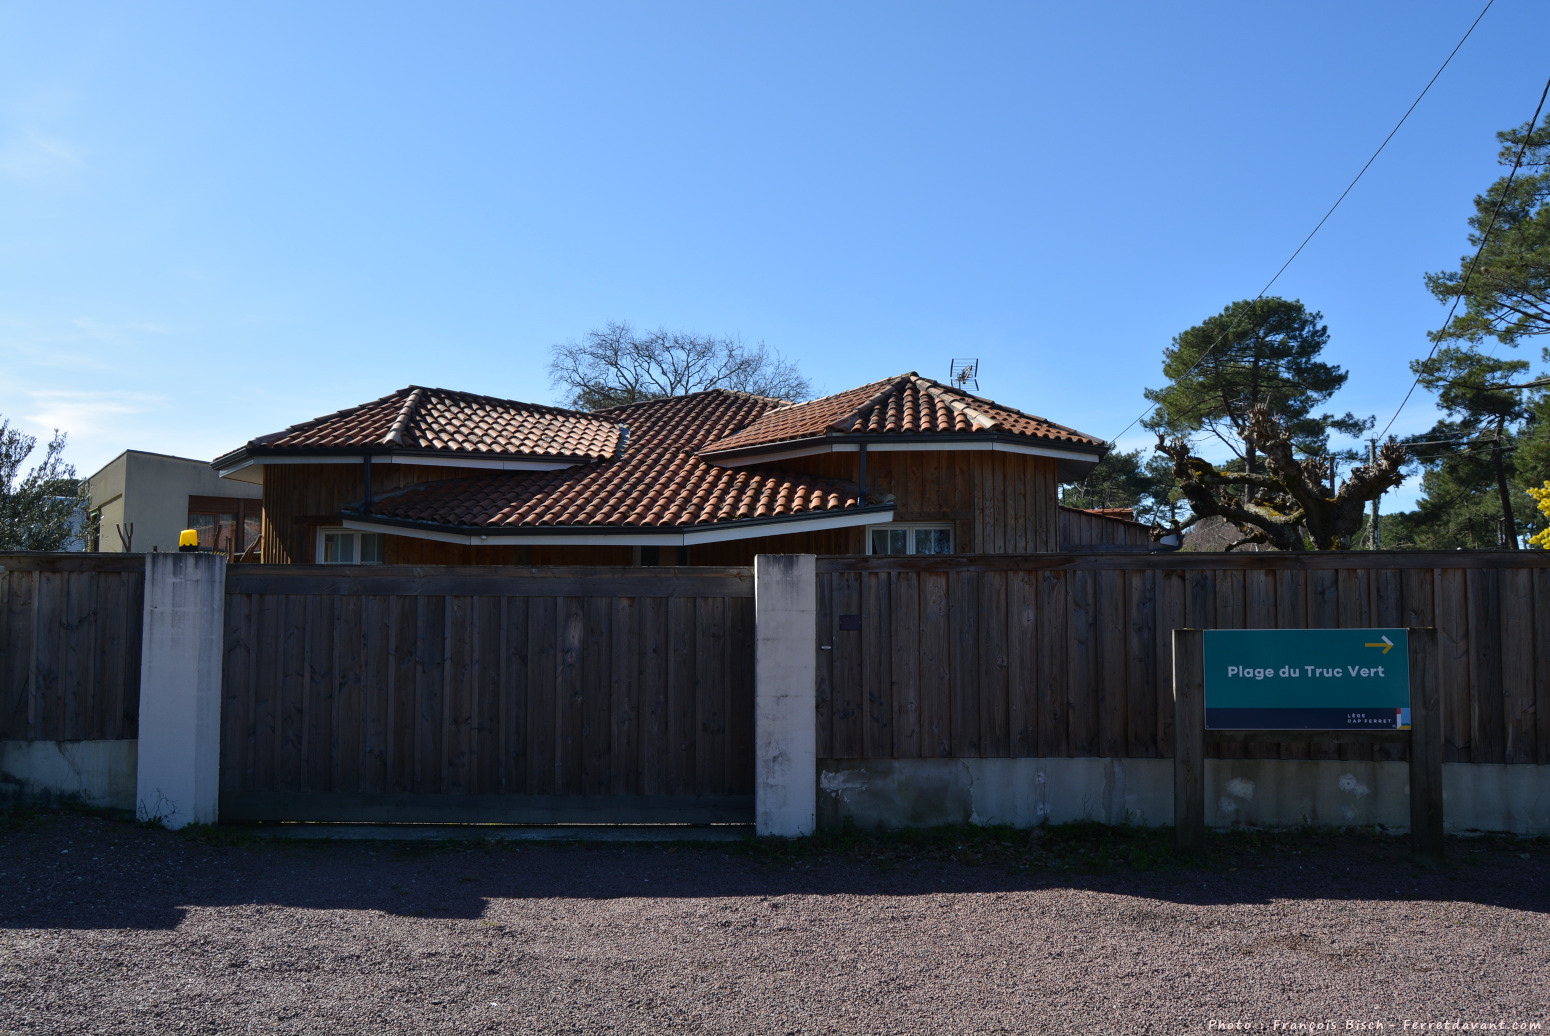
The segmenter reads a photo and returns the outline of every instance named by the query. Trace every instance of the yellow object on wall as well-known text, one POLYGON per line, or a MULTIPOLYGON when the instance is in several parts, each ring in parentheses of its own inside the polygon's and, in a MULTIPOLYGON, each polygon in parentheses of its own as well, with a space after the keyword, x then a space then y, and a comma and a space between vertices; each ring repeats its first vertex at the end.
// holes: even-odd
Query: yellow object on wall
POLYGON ((179 537, 179 547, 198 547, 198 532, 194 529, 185 529, 180 532, 179 537))

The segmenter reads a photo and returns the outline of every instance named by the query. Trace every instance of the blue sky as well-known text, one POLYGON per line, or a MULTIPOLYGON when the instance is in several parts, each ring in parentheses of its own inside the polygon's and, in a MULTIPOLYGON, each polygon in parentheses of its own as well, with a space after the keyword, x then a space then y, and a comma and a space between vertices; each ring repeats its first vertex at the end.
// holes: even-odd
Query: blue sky
MULTIPOLYGON (((72 4, 0 2, 0 414, 38 435, 61 426, 83 474, 129 447, 208 458, 253 436, 417 382, 548 402, 547 348, 612 319, 761 339, 795 359, 821 390, 838 390, 908 369, 944 378, 951 357, 979 357, 984 394, 1110 439, 1141 411, 1170 336, 1262 287, 1364 162, 1478 13, 1481 3, 923 4, 72 4)), ((1323 312, 1349 385, 1330 405, 1388 418, 1409 385, 1407 366, 1444 315, 1421 276, 1459 262, 1473 197, 1497 176, 1495 132, 1529 118, 1548 70, 1524 41, 1550 39, 1550 4, 1498 0, 1438 84, 1276 290, 1323 312)), ((1419 393, 1394 427, 1401 434, 1430 426, 1431 401, 1419 393)), ((1120 445, 1148 444, 1134 428, 1120 445)))

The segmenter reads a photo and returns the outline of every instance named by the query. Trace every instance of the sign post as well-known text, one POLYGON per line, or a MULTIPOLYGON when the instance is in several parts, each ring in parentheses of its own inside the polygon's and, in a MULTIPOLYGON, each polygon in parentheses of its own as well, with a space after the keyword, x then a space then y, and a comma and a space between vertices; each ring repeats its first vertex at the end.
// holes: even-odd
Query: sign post
POLYGON ((1418 860, 1440 862, 1442 850, 1441 742, 1435 630, 1427 628, 1315 630, 1174 630, 1175 758, 1176 841, 1181 850, 1196 851, 1204 846, 1204 745, 1245 740, 1314 743, 1397 741, 1407 744, 1410 773, 1412 844, 1418 860))

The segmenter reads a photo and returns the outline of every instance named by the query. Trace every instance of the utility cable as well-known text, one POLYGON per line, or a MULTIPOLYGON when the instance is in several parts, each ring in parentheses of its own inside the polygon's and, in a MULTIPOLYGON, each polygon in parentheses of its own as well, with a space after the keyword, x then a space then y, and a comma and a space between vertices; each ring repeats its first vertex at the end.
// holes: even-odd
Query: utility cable
MULTIPOLYGON (((1411 105, 1334 203, 1277 272, 1252 300, 1256 302, 1263 298, 1270 289, 1332 215, 1423 99, 1496 0, 1487 0, 1485 6, 1411 105)), ((1239 324, 1241 316, 1189 366, 1181 378, 1188 377, 1206 358, 1239 324)), ((1158 405, 1154 402, 1124 428, 1112 441, 1116 441, 1138 423, 1146 418, 1158 405)))
MULTIPOLYGON (((1537 124, 1547 96, 1550 96, 1550 79, 1546 85, 1529 125, 1529 129, 1519 148, 1505 185, 1480 241, 1477 251, 1467 267, 1446 319, 1437 334, 1441 335, 1451 323, 1460 302, 1466 294, 1469 281, 1497 220, 1498 216, 1510 193, 1512 184, 1519 169, 1529 141, 1537 124)), ((1385 436, 1411 397, 1421 378, 1421 374, 1417 373, 1408 391, 1378 438, 1385 436)), ((1432 358, 1441 342, 1441 337, 1436 337, 1423 364, 1432 358)))

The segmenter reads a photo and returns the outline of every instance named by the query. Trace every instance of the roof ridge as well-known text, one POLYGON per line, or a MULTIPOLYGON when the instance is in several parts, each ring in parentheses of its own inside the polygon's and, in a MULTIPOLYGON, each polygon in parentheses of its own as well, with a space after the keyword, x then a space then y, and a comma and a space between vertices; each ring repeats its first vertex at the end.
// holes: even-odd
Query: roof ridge
POLYGON ((915 375, 916 386, 952 409, 968 418, 977 430, 991 431, 1002 427, 1001 422, 959 399, 950 398, 948 393, 956 391, 933 380, 915 375))
POLYGON ((422 387, 414 386, 409 393, 400 411, 383 440, 385 445, 390 444, 405 445, 404 438, 409 422, 426 390, 422 387))
POLYGON ((670 394, 604 408, 596 411, 578 411, 589 416, 601 417, 615 412, 644 406, 659 405, 701 396, 720 394, 740 398, 756 400, 776 404, 771 410, 806 405, 809 401, 795 402, 746 391, 721 387, 713 387, 682 394, 670 394))
POLYGON ((535 411, 539 411, 569 416, 608 420, 599 412, 582 410, 495 396, 467 391, 425 386, 412 385, 408 388, 428 393, 535 411))
MULTIPOLYGON (((898 376, 893 376, 874 383, 883 386, 864 402, 828 424, 827 430, 843 433, 849 431, 854 423, 859 420, 862 414, 877 406, 906 380, 917 375, 912 371, 898 376)), ((859 386, 864 388, 869 386, 859 386)))
POLYGON ((282 438, 299 431, 339 418, 352 415, 399 397, 404 390, 401 389, 367 402, 350 407, 343 408, 334 412, 296 423, 279 431, 251 439, 247 445, 260 445, 282 438))

